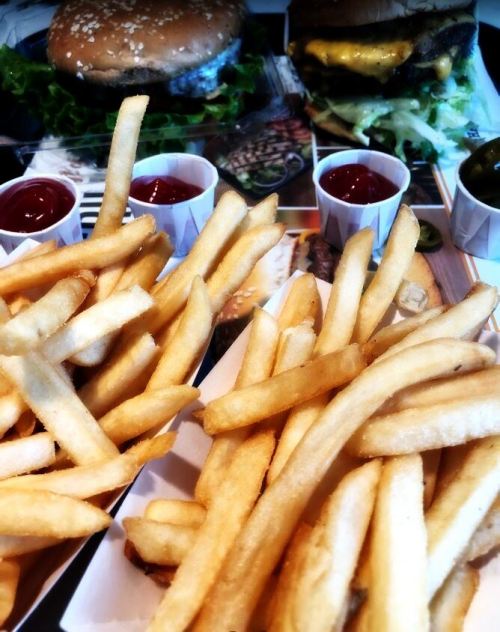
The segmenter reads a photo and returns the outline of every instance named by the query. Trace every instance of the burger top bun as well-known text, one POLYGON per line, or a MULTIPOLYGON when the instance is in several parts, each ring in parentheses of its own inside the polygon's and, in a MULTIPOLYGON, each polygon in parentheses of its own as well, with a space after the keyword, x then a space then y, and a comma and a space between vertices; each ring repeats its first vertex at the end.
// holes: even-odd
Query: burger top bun
POLYGON ((58 69, 91 81, 108 85, 139 84, 165 80, 210 61, 238 36, 244 13, 244 0, 70 0, 61 4, 54 16, 48 35, 48 59, 58 69))
POLYGON ((291 16, 296 25, 302 27, 338 27, 359 26, 408 17, 420 13, 444 11, 463 8, 471 4, 471 0, 293 0, 291 6, 291 16))

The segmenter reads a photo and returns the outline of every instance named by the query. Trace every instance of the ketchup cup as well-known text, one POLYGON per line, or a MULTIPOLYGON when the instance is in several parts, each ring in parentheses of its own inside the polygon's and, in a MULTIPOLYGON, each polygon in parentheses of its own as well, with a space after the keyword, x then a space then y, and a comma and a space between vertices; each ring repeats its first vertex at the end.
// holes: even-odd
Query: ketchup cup
POLYGON ((8 254, 24 241, 29 238, 42 242, 54 239, 60 244, 65 245, 77 242, 82 240, 81 223, 79 209, 82 197, 82 193, 75 183, 66 176, 40 173, 25 175, 6 182, 0 185, 0 194, 17 185, 35 180, 51 180, 62 184, 71 194, 74 199, 74 203, 65 215, 58 221, 44 229, 27 232, 18 232, 0 229, 0 242, 8 254))
POLYGON ((215 190, 218 179, 218 174, 216 168, 204 158, 199 156, 185 153, 168 153, 153 156, 137 162, 134 166, 131 180, 143 176, 171 176, 184 182, 202 188, 202 193, 188 200, 172 204, 156 204, 142 201, 129 195, 129 203, 133 216, 137 217, 144 214, 154 214, 158 229, 166 232, 170 237, 174 250, 174 256, 181 257, 186 255, 209 217, 213 211, 215 190))
POLYGON ((401 202, 402 195, 408 187, 410 182, 410 172, 401 160, 384 153, 370 150, 354 149, 332 153, 319 161, 314 170, 313 175, 321 221, 321 232, 326 240, 341 251, 348 238, 362 228, 370 227, 375 231, 373 250, 378 250, 384 245, 401 202), (323 174, 331 169, 350 164, 362 164, 386 178, 396 186, 397 192, 392 196, 380 201, 366 204, 359 204, 349 203, 335 197, 324 190, 320 184, 320 179, 323 174))

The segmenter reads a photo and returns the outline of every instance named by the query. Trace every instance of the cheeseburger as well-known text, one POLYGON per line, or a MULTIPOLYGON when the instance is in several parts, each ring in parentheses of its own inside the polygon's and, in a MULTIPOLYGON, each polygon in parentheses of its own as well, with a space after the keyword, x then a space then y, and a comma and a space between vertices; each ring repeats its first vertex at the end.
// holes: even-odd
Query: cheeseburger
POLYGON ((406 149, 411 146, 426 157, 452 149, 463 135, 468 122, 467 111, 472 91, 469 59, 473 49, 477 29, 470 0, 292 0, 290 11, 292 41, 288 49, 307 90, 306 110, 317 125, 338 135, 367 145, 374 139, 404 157, 406 149))

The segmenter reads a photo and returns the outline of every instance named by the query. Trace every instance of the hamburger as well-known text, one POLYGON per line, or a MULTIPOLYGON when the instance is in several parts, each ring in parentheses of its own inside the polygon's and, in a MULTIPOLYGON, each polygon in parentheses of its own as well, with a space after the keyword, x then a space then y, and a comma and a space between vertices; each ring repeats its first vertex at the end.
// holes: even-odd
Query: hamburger
POLYGON ((403 158, 410 147, 423 158, 436 158, 440 153, 453 150, 463 136, 468 123, 467 111, 471 101, 472 89, 471 56, 476 38, 477 26, 470 0, 293 0, 290 8, 291 40, 289 51, 306 89, 306 111, 318 126, 339 136, 367 145, 374 141, 387 147, 403 158))
MULTIPOLYGON (((150 95, 150 107, 143 123, 146 130, 219 121, 234 121, 255 89, 262 70, 262 57, 249 49, 242 34, 247 25, 244 0, 68 0, 57 7, 47 34, 47 60, 28 60, 5 46, 0 48, 0 84, 5 92, 15 95, 16 102, 41 117, 46 132, 58 136, 76 136, 112 132, 118 107, 125 95, 142 93, 150 95)), ((149 150, 164 150, 164 145, 149 150)))

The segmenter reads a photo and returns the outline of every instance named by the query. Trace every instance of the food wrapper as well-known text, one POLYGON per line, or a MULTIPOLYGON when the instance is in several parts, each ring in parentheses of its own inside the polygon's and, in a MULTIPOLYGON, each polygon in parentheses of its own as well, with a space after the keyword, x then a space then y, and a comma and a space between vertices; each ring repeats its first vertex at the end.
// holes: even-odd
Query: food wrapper
MULTIPOLYGON (((147 626, 165 590, 132 564, 124 555, 125 534, 121 521, 127 516, 142 516, 149 501, 158 498, 192 499, 195 484, 211 442, 198 423, 193 421, 192 412, 200 404, 194 404, 178 414, 171 429, 178 428, 178 437, 173 449, 165 458, 147 465, 140 474, 120 508, 112 525, 98 548, 61 621, 61 627, 67 632, 142 632, 147 626)), ((500 617, 500 605, 495 597, 500 576, 500 557, 491 562, 481 573, 481 583, 467 620, 466 632, 494 632, 500 617)), ((233 386, 248 341, 249 327, 247 327, 200 385, 200 403, 205 404, 229 391, 233 386)), ((277 313, 294 279, 302 273, 298 272, 266 303, 265 309, 273 314, 277 313)), ((331 288, 329 283, 317 281, 324 312, 331 288)), ((500 341, 495 333, 489 332, 483 341, 497 349, 500 341)), ((402 319, 397 312, 393 319, 402 319)))

